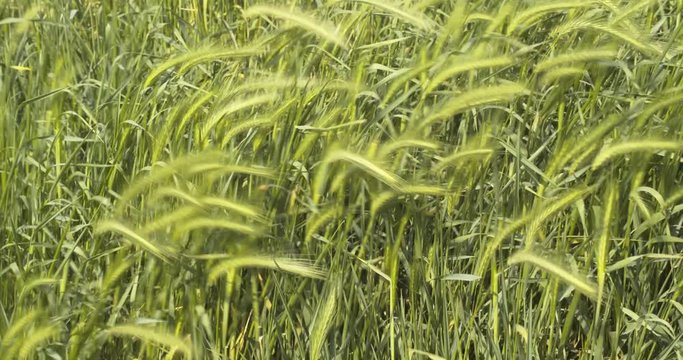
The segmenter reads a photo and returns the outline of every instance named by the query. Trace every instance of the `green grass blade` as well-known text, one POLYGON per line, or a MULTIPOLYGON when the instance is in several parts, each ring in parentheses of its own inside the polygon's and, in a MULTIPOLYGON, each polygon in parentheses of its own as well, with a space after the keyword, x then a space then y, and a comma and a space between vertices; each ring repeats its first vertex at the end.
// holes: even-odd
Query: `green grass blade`
POLYGON ((220 276, 230 271, 245 268, 261 268, 286 272, 299 276, 317 279, 324 279, 326 272, 306 260, 286 258, 279 258, 267 256, 261 256, 254 255, 250 256, 236 256, 228 260, 223 261, 214 266, 209 273, 209 281, 213 283, 220 276))
POLYGON ((508 264, 512 265, 520 263, 528 263, 533 265, 556 277, 558 279, 572 286, 585 295, 594 300, 598 300, 597 286, 584 275, 577 273, 562 265, 557 261, 543 256, 532 250, 527 249, 518 252, 512 255, 508 260, 508 264))
POLYGON ((332 24, 320 20, 303 13, 292 11, 288 9, 270 6, 250 6, 243 14, 246 18, 261 16, 266 16, 278 18, 284 20, 318 36, 323 39, 343 48, 345 47, 346 41, 334 28, 332 24))
POLYGON ((643 152, 666 151, 676 152, 683 151, 683 141, 652 139, 649 140, 643 140, 631 141, 609 146, 602 150, 595 158, 592 165, 593 169, 597 168, 612 158, 623 155, 636 152, 643 152))
POLYGON ((183 64, 185 69, 190 66, 203 62, 211 61, 223 58, 239 58, 248 57, 260 54, 263 50, 257 47, 252 48, 207 48, 194 51, 178 56, 172 58, 160 64, 150 72, 144 83, 143 87, 147 87, 164 72, 176 66, 183 64))
POLYGON ((494 153, 495 149, 475 149, 471 150, 458 151, 453 154, 441 159, 435 167, 435 171, 440 171, 447 167, 452 166, 471 159, 483 159, 485 162, 494 153))
POLYGON ((541 225, 549 218, 565 208, 582 199, 595 190, 595 186, 590 187, 579 187, 569 191, 560 196, 546 202, 534 211, 533 219, 530 223, 528 232, 526 238, 526 242, 527 246, 532 245, 536 238, 537 233, 541 229, 541 225))
POLYGON ((444 69, 436 73, 431 76, 429 82, 424 91, 425 94, 429 94, 437 87, 449 79, 459 74, 476 70, 508 66, 513 64, 514 58, 507 56, 497 56, 499 57, 481 58, 465 58, 457 57, 451 60, 448 64, 444 65, 444 69))
POLYGON ((524 85, 513 83, 507 84, 473 89, 465 92, 442 103, 437 110, 418 123, 419 128, 424 128, 432 124, 437 121, 444 120, 469 109, 484 105, 510 101, 516 97, 529 94, 529 90, 524 85))
POLYGON ((177 257, 176 251, 169 247, 163 244, 156 243, 151 240, 147 239, 132 229, 115 220, 106 220, 99 223, 95 228, 95 234, 102 234, 108 232, 112 232, 121 235, 131 243, 145 250, 155 256, 167 262, 177 257))
POLYGON ((420 13, 420 15, 414 15, 411 10, 404 9, 390 1, 366 0, 348 0, 351 1, 366 4, 388 12, 404 22, 425 30, 431 29, 433 26, 432 22, 425 16, 420 13))
POLYGON ((19 358, 26 359, 35 351, 37 346, 44 343, 49 341, 58 337, 61 332, 57 325, 46 325, 33 330, 22 340, 21 345, 19 349, 19 358))
POLYGON ((588 49, 586 50, 572 51, 568 53, 557 55, 537 63, 534 69, 537 72, 542 72, 560 66, 562 66, 574 63, 583 63, 591 61, 613 60, 617 55, 617 50, 611 47, 604 47, 606 48, 588 49))
POLYGON ((13 320, 10 325, 11 326, 2 333, 2 339, 0 342, 0 349, 7 350, 10 346, 11 342, 28 326, 35 322, 44 315, 44 311, 37 309, 32 309, 18 318, 13 320))
POLYGON ((211 218, 202 217, 198 218, 194 218, 180 224, 176 228, 178 232, 186 232, 199 229, 205 229, 210 228, 226 230, 247 235, 255 236, 261 234, 261 230, 256 227, 240 222, 228 220, 220 218, 211 218))
POLYGON ((394 189, 400 189, 405 182, 405 181, 395 174, 384 168, 375 162, 360 155, 343 150, 336 150, 329 153, 326 158, 326 162, 344 161, 352 164, 358 167, 373 177, 394 189))
POLYGON ((157 344, 172 349, 176 349, 185 355, 186 357, 191 359, 193 353, 191 344, 187 341, 167 331, 156 328, 152 328, 136 325, 118 325, 106 330, 106 333, 113 336, 118 336, 138 338, 143 342, 157 344))
POLYGON ((309 349, 310 359, 321 357, 325 338, 330 329, 337 310, 337 299, 339 296, 337 293, 337 287, 335 283, 329 292, 325 297, 317 312, 310 332, 309 349))

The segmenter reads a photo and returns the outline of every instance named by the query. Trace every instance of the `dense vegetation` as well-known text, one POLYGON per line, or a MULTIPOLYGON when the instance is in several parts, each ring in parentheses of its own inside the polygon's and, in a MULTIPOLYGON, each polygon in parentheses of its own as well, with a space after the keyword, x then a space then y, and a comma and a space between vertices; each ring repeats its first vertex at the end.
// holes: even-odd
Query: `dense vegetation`
POLYGON ((0 11, 0 357, 42 359, 265 359, 269 358, 312 359, 683 359, 683 70, 683 0, 592 0, 539 2, 518 0, 373 0, 225 1, 1 0, 0 11))

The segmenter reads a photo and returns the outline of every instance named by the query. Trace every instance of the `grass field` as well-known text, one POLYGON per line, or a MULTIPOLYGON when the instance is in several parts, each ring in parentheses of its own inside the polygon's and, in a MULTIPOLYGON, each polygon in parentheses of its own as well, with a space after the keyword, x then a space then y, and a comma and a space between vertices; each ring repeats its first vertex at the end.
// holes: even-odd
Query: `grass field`
POLYGON ((221 0, 0 0, 0 359, 683 359, 683 0, 574 0, 543 2, 516 0, 221 0))

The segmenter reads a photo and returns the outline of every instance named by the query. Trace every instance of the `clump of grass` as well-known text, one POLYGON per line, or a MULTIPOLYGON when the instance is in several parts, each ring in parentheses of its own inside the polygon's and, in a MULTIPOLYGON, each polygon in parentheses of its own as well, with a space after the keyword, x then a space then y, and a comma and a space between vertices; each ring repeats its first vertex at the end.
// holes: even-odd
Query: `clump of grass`
POLYGON ((381 0, 205 2, 146 1, 124 2, 0 1, 0 280, 0 350, 2 358, 71 359, 128 358, 257 359, 280 358, 456 359, 485 358, 660 359, 681 358, 683 185, 681 72, 683 8, 681 2, 625 1, 498 2, 453 0, 385 1, 381 0))

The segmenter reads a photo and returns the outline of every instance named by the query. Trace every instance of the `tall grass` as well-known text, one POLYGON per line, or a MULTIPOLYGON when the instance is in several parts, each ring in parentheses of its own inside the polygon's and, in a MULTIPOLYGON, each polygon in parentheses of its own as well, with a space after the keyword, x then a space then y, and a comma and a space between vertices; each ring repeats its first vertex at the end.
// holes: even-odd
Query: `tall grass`
POLYGON ((683 146, 682 2, 678 1, 488 1, 484 0, 194 1, 0 1, 0 357, 42 359, 270 359, 529 359, 683 359, 683 146))

